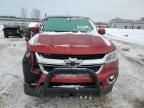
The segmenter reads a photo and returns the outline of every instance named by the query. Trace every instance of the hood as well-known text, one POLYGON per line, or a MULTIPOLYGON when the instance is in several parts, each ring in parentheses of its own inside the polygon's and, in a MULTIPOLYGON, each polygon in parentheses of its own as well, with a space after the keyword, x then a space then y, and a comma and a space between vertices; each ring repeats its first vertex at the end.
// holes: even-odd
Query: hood
POLYGON ((115 50, 115 46, 109 41, 102 36, 97 36, 85 34, 53 34, 55 35, 49 34, 37 34, 30 40, 27 47, 29 51, 41 53, 56 54, 62 54, 73 55, 77 54, 77 55, 94 54, 105 54, 111 52, 115 50))

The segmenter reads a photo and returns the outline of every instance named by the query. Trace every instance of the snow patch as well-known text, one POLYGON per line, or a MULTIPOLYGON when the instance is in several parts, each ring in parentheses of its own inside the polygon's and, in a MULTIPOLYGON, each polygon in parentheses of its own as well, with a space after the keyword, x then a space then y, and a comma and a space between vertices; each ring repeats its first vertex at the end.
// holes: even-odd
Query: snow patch
POLYGON ((40 27, 40 23, 36 22, 30 22, 31 23, 27 26, 30 28, 35 27, 40 27))
POLYGON ((36 34, 35 36, 30 39, 28 43, 32 45, 37 45, 38 44, 37 41, 38 43, 39 34, 36 34))
POLYGON ((89 32, 85 33, 81 32, 75 32, 77 33, 71 32, 43 32, 40 34, 47 35, 63 35, 67 34, 80 35, 89 35, 98 36, 98 34, 94 31, 89 32))
POLYGON ((125 42, 129 42, 139 44, 140 45, 144 45, 144 30, 132 29, 119 29, 108 28, 106 29, 107 33, 107 34, 104 36, 112 39, 120 40, 125 42))
POLYGON ((0 38, 3 38, 4 37, 3 32, 3 30, 4 26, 2 25, 0 25, 0 38))
POLYGON ((0 31, 2 31, 4 27, 3 25, 0 25, 0 31))

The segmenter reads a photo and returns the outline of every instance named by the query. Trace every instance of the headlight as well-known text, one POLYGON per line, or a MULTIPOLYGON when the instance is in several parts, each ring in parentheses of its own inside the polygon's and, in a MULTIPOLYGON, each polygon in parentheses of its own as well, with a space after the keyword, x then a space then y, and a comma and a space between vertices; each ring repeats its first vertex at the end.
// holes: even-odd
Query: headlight
POLYGON ((118 59, 117 52, 118 51, 113 51, 115 52, 112 52, 108 54, 107 55, 106 59, 106 63, 110 63, 117 60, 118 59))

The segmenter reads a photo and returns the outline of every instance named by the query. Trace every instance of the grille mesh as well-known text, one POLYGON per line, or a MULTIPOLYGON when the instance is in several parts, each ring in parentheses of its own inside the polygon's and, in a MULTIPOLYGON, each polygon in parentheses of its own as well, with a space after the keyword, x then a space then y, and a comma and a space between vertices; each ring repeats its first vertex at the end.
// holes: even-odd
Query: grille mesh
POLYGON ((80 60, 84 60, 97 59, 101 59, 106 55, 104 54, 100 54, 86 55, 64 55, 58 54, 60 55, 54 54, 41 54, 44 58, 57 59, 63 59, 76 58, 80 60))

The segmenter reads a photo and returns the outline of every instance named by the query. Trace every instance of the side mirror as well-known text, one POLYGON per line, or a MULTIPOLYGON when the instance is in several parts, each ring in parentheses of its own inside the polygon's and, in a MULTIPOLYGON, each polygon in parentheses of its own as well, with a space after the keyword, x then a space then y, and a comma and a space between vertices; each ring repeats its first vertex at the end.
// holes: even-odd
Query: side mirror
POLYGON ((104 35, 106 32, 104 28, 100 28, 99 27, 98 32, 100 35, 104 35))
POLYGON ((28 26, 28 27, 30 30, 31 31, 34 33, 38 33, 39 32, 41 27, 40 24, 40 23, 35 22, 31 22, 28 26))

